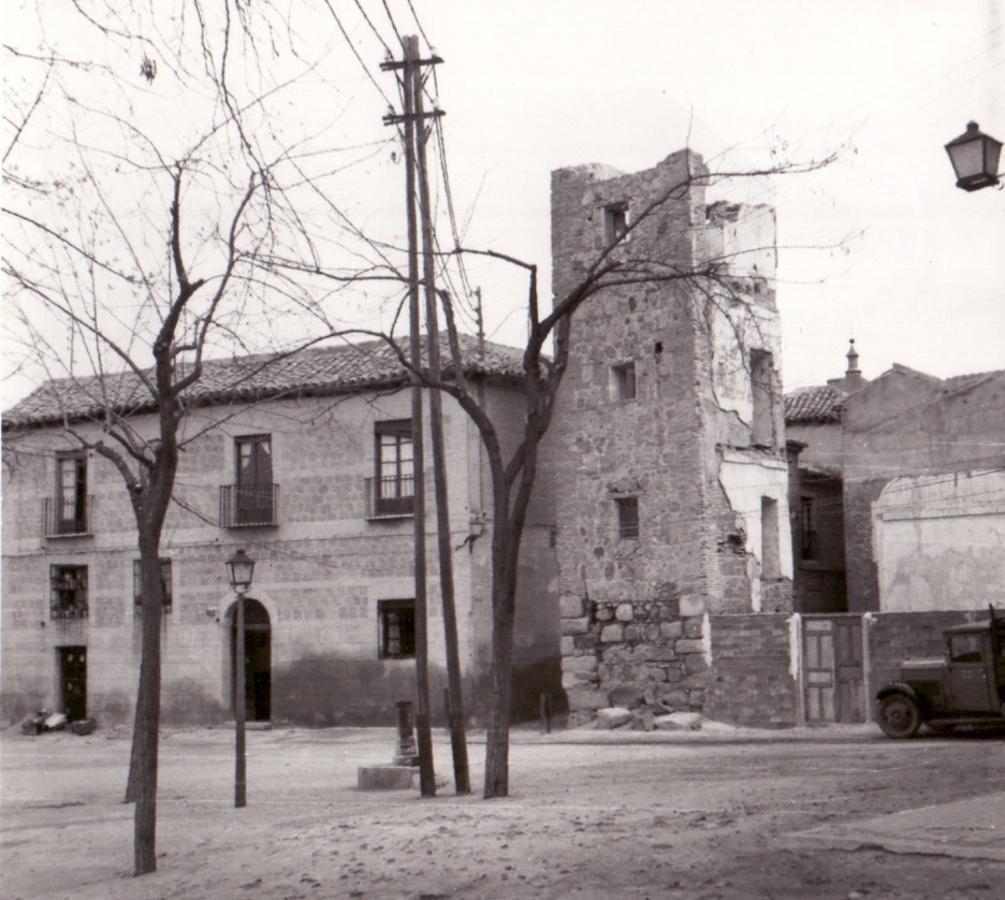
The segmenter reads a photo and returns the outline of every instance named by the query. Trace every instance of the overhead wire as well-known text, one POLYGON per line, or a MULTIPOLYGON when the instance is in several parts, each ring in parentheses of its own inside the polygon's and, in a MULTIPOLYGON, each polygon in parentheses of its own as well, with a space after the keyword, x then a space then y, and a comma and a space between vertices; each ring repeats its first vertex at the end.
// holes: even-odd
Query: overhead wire
MULTIPOLYGON (((332 6, 331 0, 323 0, 351 51, 367 77, 383 98, 387 104, 389 108, 393 108, 394 104, 375 77, 357 50, 349 34, 332 6)), ((386 42, 384 45, 387 48, 386 42)))

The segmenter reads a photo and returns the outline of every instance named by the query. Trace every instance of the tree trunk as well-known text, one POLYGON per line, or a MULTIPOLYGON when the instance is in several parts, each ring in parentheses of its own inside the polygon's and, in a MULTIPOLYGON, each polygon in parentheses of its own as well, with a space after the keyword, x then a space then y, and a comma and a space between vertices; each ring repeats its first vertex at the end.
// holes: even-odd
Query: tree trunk
POLYGON ((143 597, 142 604, 142 653, 131 759, 129 791, 134 793, 134 874, 138 876, 156 871, 156 803, 158 772, 158 747, 161 679, 161 628, 163 593, 159 554, 159 540, 141 537, 140 548, 143 597))
POLYGON ((493 537, 493 584, 492 588, 493 614, 490 715, 487 736, 485 774, 483 797, 489 799, 508 796, 508 760, 510 717, 512 690, 512 670, 516 581, 519 535, 513 525, 497 514, 493 537))

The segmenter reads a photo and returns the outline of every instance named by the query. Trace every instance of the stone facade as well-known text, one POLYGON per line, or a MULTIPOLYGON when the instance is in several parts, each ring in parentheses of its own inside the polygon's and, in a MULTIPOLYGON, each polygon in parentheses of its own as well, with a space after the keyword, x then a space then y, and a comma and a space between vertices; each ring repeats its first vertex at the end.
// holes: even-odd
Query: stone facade
POLYGON ((693 271, 714 263, 717 278, 700 283, 674 280, 605 288, 581 306, 572 326, 569 367, 558 398, 548 449, 556 495, 562 623, 562 673, 573 722, 584 720, 616 698, 628 697, 666 711, 704 708, 709 655, 707 614, 791 609, 791 563, 780 381, 778 320, 774 297, 774 217, 770 208, 705 203, 701 158, 684 150, 646 171, 625 176, 601 165, 559 170, 551 178, 554 295, 561 299, 609 240, 612 224, 635 223, 628 240, 612 252, 670 269, 693 271), (647 217, 641 211, 672 191, 673 197, 647 217))
MULTIPOLYGON (((162 555, 171 561, 171 606, 163 625, 163 715, 166 722, 209 722, 231 717, 233 600, 223 563, 238 546, 258 560, 250 595, 263 611, 268 638, 259 665, 269 697, 266 719, 311 724, 364 723, 394 724, 394 701, 414 697, 414 660, 379 653, 379 603, 414 597, 412 516, 380 519, 366 516, 365 484, 375 473, 375 426, 379 421, 407 419, 411 408, 407 389, 388 389, 264 401, 245 408, 209 405, 193 409, 185 421, 186 437, 201 431, 184 450, 162 543, 162 555), (235 439, 250 435, 268 435, 271 443, 271 472, 278 489, 274 526, 224 527, 219 487, 235 481, 235 439)), ((75 444, 57 425, 6 430, 3 522, 2 715, 7 722, 35 708, 61 708, 60 655, 66 648, 86 648, 87 713, 106 723, 131 719, 140 655, 140 616, 134 611, 133 562, 137 558, 135 525, 121 477, 106 460, 92 453, 85 460, 89 519, 85 534, 53 535, 43 525, 43 507, 55 495, 57 455, 75 444), (87 568, 87 615, 62 618, 50 610, 52 566, 87 568)), ((445 426, 460 649, 468 711, 476 716, 484 704, 490 630, 490 493, 488 469, 478 434, 465 413, 451 401, 445 401, 445 426)), ((518 718, 536 714, 539 692, 559 693, 556 561, 552 544, 554 516, 544 490, 532 505, 517 602, 515 712, 518 718)), ((445 674, 434 515, 428 520, 429 624, 432 711, 441 720, 445 674)), ((520 397, 507 384, 485 380, 484 393, 490 414, 501 423, 520 417, 520 397)), ((133 420, 140 433, 154 433, 150 416, 133 420)), ((431 458, 424 465, 431 484, 431 458)))

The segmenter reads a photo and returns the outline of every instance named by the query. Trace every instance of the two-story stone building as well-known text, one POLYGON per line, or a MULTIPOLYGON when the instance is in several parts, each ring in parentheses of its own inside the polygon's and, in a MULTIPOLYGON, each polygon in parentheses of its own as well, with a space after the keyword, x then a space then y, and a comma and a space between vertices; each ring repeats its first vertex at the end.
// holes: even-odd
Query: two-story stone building
MULTIPOLYGON (((223 563, 240 546, 258 561, 247 605, 247 708, 250 719, 320 723, 393 721, 393 702, 414 694, 413 469, 409 390, 405 373, 388 349, 376 345, 309 350, 270 365, 261 357, 212 362, 189 396, 176 488, 164 529, 163 706, 165 721, 212 721, 231 714, 234 605, 223 563)), ((63 381, 46 384, 5 416, 3 539, 3 715, 8 719, 44 706, 106 721, 128 720, 134 703, 140 648, 136 527, 121 476, 105 458, 85 451, 61 426, 64 414, 85 437, 98 433, 92 382, 63 381)), ((456 588, 462 666, 473 712, 482 697, 489 639, 489 540, 484 534, 491 493, 481 440, 465 412, 447 400, 444 415, 456 588)), ((540 492, 524 541, 524 566, 532 575, 521 580, 516 647, 517 713, 522 703, 536 709, 538 691, 558 690, 553 515, 540 492)), ((519 352, 471 340, 468 376, 495 422, 522 416, 513 383, 520 373, 519 352)), ((429 516, 431 694, 438 714, 445 680, 434 518, 429 516)), ((115 389, 140 432, 153 433, 152 411, 126 376, 119 376, 115 389)))

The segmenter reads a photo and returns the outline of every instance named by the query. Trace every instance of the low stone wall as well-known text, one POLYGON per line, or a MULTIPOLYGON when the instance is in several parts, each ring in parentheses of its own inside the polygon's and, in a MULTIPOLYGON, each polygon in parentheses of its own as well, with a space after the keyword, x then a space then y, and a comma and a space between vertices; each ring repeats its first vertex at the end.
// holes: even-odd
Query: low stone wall
POLYGON ((704 711, 709 718, 741 725, 760 727, 791 727, 798 723, 799 687, 791 668, 790 615, 783 613, 712 616, 709 621, 711 662, 707 701, 704 711))
POLYGON ((563 598, 562 683, 568 698, 571 726, 592 719, 595 710, 610 706, 645 707, 656 713, 680 711, 699 711, 703 708, 708 664, 704 640, 702 616, 680 616, 678 605, 663 598, 650 602, 588 603, 574 597, 563 598))

